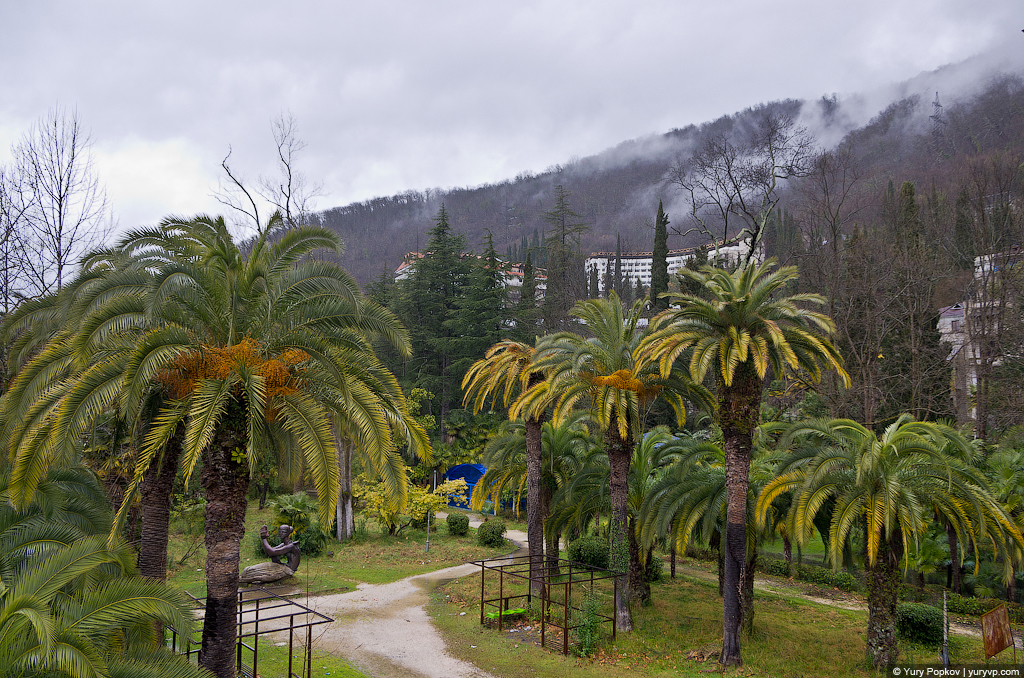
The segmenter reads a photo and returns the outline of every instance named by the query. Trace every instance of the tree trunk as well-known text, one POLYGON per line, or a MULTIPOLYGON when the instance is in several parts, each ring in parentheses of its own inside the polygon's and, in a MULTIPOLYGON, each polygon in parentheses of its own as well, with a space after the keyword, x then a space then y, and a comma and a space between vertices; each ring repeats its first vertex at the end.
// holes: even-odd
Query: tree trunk
POLYGON ((956 531, 952 524, 947 521, 946 528, 951 562, 947 571, 947 586, 953 592, 962 596, 961 570, 960 556, 956 531))
POLYGON ((538 418, 528 418, 525 423, 526 445, 527 497, 527 526, 528 550, 530 563, 529 574, 531 581, 531 595, 539 599, 543 594, 543 585, 539 580, 542 572, 544 555, 544 501, 542 493, 542 421, 538 418))
POLYGON ((630 433, 625 440, 619 434, 617 425, 613 422, 608 428, 605 434, 605 440, 610 469, 610 499, 611 503, 610 520, 610 569, 622 574, 617 579, 616 622, 618 630, 628 632, 632 630, 632 620, 629 608, 629 574, 631 559, 629 542, 627 532, 629 528, 628 519, 628 473, 632 454, 633 442, 630 433))
POLYGON ((869 568, 868 589, 868 608, 869 614, 866 650, 866 658, 876 669, 890 666, 895 663, 898 657, 898 648, 896 632, 896 612, 900 580, 899 561, 902 549, 898 537, 894 539, 881 539, 875 563, 869 568))
POLYGON ((631 517, 628 521, 629 573, 629 592, 628 597, 631 601, 636 600, 645 603, 649 603, 651 599, 651 588, 646 576, 647 569, 639 542, 636 537, 635 519, 631 517))
POLYGON ((167 444, 160 458, 155 459, 145 472, 140 487, 141 518, 142 524, 140 550, 138 558, 138 566, 141 575, 162 582, 166 580, 170 509, 174 484, 178 468, 178 463, 184 439, 185 429, 184 424, 179 424, 174 434, 167 444))
POLYGON ((547 574, 552 575, 560 575, 560 569, 558 564, 559 556, 559 534, 549 534, 546 525, 554 503, 554 496, 556 488, 556 479, 542 472, 542 483, 541 487, 542 501, 542 523, 545 533, 545 563, 547 574))
POLYGON ((727 386, 719 375, 718 392, 719 418, 724 440, 726 464, 727 522, 725 538, 723 590, 724 604, 724 622, 723 645, 720 661, 724 666, 741 666, 740 630, 743 618, 741 576, 746 568, 747 556, 746 514, 753 432, 759 420, 759 405, 762 385, 750 360, 737 366, 731 385, 727 386))
POLYGON ((339 485, 339 494, 336 507, 336 538, 340 541, 349 541, 354 535, 354 521, 352 487, 352 459, 353 445, 350 440, 338 438, 338 444, 340 480, 339 485))
MULTIPOLYGON (((248 469, 232 460, 232 451, 246 446, 244 431, 221 425, 205 454, 201 481, 207 498, 205 542, 207 550, 206 571, 207 591, 199 665, 213 673, 216 678, 236 678, 236 623, 240 552, 240 542, 243 535, 247 492, 249 481, 248 469)), ((232 410, 241 410, 241 404, 231 402, 223 419, 232 420, 240 415, 232 410)))
POLYGON ((676 544, 675 539, 671 537, 670 556, 670 575, 671 579, 676 579, 676 544))
POLYGON ((742 625, 743 632, 749 637, 753 630, 754 611, 753 607, 754 593, 754 579, 757 554, 757 550, 753 549, 740 575, 741 591, 742 625))
POLYGON ((792 572, 792 543, 789 538, 788 534, 784 534, 782 538, 783 539, 784 555, 785 560, 787 563, 787 572, 792 572))

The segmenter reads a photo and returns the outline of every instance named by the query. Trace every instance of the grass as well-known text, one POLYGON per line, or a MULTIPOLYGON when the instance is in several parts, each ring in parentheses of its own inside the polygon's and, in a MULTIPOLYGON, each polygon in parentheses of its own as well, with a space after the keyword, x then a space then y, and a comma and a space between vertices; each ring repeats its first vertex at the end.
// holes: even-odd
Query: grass
MULTIPOLYGON (((359 583, 381 584, 475 560, 506 554, 511 550, 511 546, 496 549, 478 546, 473 528, 466 537, 451 537, 443 525, 430 533, 430 550, 426 550, 426 531, 407 529, 397 536, 382 535, 373 525, 368 527, 366 535, 343 544, 330 539, 319 557, 303 556, 296 576, 283 582, 314 594, 349 590, 359 583)), ((168 579, 196 597, 205 597, 205 564, 206 552, 201 535, 187 535, 175 530, 171 535, 169 546, 168 579)), ((259 510, 254 505, 249 508, 246 518, 246 532, 241 544, 241 567, 267 560, 254 553, 254 535, 258 535, 260 526, 273 524, 275 513, 269 509, 259 510)))
MULTIPOLYGON (((479 579, 474 576, 445 584, 433 594, 430 611, 447 642, 450 653, 504 678, 593 678, 608 676, 699 676, 718 671, 717 658, 722 638, 722 603, 714 583, 684 576, 654 584, 652 606, 634 608, 634 631, 611 643, 606 624, 601 628, 603 641, 593 658, 567 657, 520 640, 517 634, 479 626, 479 579)), ((755 631, 742 641, 745 666, 730 674, 760 676, 823 676, 867 678, 876 674, 864 665, 867 613, 811 603, 795 596, 758 593, 755 602, 755 631)), ((983 664, 984 654, 980 639, 954 638, 951 651, 954 662, 983 664)), ((900 661, 905 665, 932 663, 936 654, 935 648, 904 644, 900 661)), ((1011 661, 1000 657, 992 661, 994 665, 1011 661)))

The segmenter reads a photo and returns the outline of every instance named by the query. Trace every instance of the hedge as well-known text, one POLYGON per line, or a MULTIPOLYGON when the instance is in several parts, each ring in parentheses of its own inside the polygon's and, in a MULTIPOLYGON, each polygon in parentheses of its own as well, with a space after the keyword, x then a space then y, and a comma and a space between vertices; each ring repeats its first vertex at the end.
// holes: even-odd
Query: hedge
POLYGON ((902 638, 926 644, 932 644, 941 643, 943 638, 943 617, 941 609, 923 603, 902 603, 897 606, 897 631, 902 638))

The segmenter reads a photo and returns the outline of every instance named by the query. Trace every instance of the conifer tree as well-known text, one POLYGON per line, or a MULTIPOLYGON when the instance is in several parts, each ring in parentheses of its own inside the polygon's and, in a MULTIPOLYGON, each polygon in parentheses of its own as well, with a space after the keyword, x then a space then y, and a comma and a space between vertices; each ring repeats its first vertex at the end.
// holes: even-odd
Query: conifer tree
POLYGON ((613 280, 614 290, 620 297, 623 297, 623 275, 621 241, 621 235, 617 232, 617 242, 613 280))
POLYGON ((668 308, 668 299, 660 299, 659 295, 668 291, 669 278, 668 273, 668 236, 667 227, 669 223, 668 215, 663 211, 663 205, 660 200, 655 225, 655 233, 652 257, 652 269, 650 298, 653 311, 657 312, 668 308))
POLYGON ((459 382, 472 363, 482 357, 489 347, 501 341, 509 315, 506 309, 506 294, 501 263, 494 248, 492 234, 488 229, 483 256, 473 260, 467 280, 465 293, 456 300, 455 311, 445 322, 445 329, 452 338, 452 359, 451 370, 459 382))
POLYGON ((589 286, 589 291, 588 298, 595 299, 600 297, 599 288, 598 272, 596 266, 592 266, 589 272, 588 280, 589 286))
POLYGON ((519 300, 517 304, 515 320, 520 341, 531 344, 537 333, 537 324, 536 285, 535 270, 532 260, 532 254, 527 251, 523 272, 523 283, 519 300))
POLYGON ((545 239, 547 263, 547 281, 544 302, 544 326, 549 332, 567 329, 569 312, 577 300, 583 298, 586 290, 583 275, 583 262, 580 249, 582 233, 589 229, 580 214, 573 210, 569 201, 569 193, 561 184, 555 187, 555 201, 551 210, 543 213, 543 219, 553 227, 552 234, 545 239))

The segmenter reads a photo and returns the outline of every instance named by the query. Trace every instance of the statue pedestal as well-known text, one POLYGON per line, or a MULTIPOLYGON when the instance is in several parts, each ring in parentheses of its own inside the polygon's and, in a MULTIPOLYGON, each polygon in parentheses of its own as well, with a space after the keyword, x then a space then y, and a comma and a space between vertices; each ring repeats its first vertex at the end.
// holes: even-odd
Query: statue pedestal
POLYGON ((241 574, 238 583, 247 585, 252 584, 263 584, 277 581, 294 575, 294 571, 286 565, 269 562, 255 564, 245 568, 241 574))

